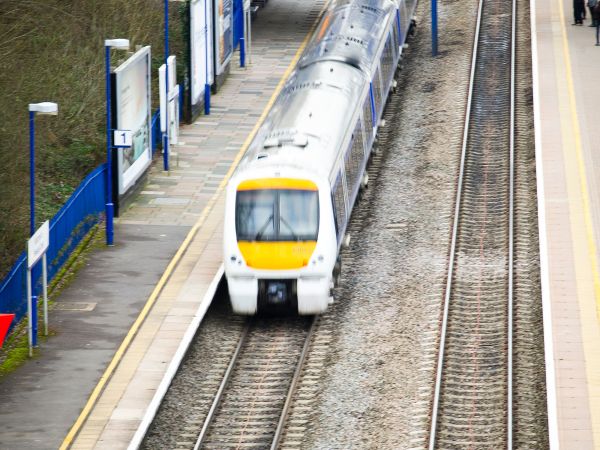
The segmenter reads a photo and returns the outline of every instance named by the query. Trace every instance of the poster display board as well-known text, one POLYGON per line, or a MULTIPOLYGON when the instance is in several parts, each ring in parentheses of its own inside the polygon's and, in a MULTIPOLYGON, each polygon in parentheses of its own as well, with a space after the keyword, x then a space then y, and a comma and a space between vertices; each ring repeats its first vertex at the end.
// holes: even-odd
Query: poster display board
POLYGON ((206 84, 212 85, 214 80, 212 43, 213 39, 212 16, 212 0, 191 0, 190 5, 191 73, 191 101, 192 105, 198 105, 203 99, 206 84))
POLYGON ((117 180, 119 197, 124 195, 144 173, 151 163, 150 125, 151 121, 151 79, 150 70, 151 62, 150 47, 146 46, 139 50, 115 70, 115 94, 116 128, 120 130, 130 130, 132 134, 132 143, 131 147, 119 150, 117 158, 117 180))
POLYGON ((215 0, 216 4, 214 21, 215 25, 215 67, 217 76, 223 73, 232 56, 233 50, 233 0, 215 0))

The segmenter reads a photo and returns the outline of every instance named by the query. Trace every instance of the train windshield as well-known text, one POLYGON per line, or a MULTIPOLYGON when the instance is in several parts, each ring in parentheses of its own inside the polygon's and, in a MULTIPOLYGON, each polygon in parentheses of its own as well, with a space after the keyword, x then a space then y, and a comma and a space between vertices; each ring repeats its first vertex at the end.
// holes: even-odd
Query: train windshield
POLYGON ((318 191, 311 190, 262 189, 264 190, 246 190, 237 192, 236 209, 236 224, 237 240, 242 241, 317 241, 319 216, 318 191))

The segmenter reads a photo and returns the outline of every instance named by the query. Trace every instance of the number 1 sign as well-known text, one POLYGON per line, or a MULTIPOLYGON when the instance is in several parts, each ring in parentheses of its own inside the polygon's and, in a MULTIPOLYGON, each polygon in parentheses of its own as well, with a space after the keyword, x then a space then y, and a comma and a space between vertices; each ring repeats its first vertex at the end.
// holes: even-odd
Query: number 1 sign
POLYGON ((132 131, 128 130, 114 130, 113 143, 114 147, 119 147, 123 148, 123 147, 127 148, 132 146, 132 131))

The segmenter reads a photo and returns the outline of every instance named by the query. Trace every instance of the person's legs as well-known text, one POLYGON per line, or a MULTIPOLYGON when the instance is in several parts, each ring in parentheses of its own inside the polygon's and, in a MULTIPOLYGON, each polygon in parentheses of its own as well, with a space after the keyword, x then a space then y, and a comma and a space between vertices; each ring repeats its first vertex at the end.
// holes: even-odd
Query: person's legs
POLYGON ((596 46, 600 46, 600 20, 597 20, 596 23, 596 46))
POLYGON ((575 24, 581 24, 583 23, 582 14, 582 9, 580 5, 578 4, 576 4, 575 9, 575 24))

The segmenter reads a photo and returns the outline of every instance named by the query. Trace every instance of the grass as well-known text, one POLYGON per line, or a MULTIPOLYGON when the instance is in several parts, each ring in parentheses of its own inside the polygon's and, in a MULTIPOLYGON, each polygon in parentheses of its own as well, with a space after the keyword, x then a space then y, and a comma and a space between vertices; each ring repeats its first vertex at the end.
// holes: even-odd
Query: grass
MULTIPOLYGON (((40 116, 35 118, 36 139, 36 225, 40 224, 54 215, 85 176, 105 159, 105 73, 103 39, 111 37, 129 38, 133 46, 152 45, 153 109, 158 105, 157 68, 163 61, 164 15, 163 0, 0 0, 0 56, 2 63, 0 76, 0 110, 0 159, 3 163, 0 173, 0 188, 2 195, 0 206, 0 281, 4 278, 25 246, 29 230, 29 135, 28 104, 43 101, 53 101, 59 104, 58 117, 40 116)), ((184 48, 181 10, 186 3, 175 3, 170 6, 170 48, 180 64, 184 61, 184 48)), ((116 67, 127 55, 114 51, 112 64, 116 67)), ((181 69, 179 83, 183 85, 183 73, 181 69)))

